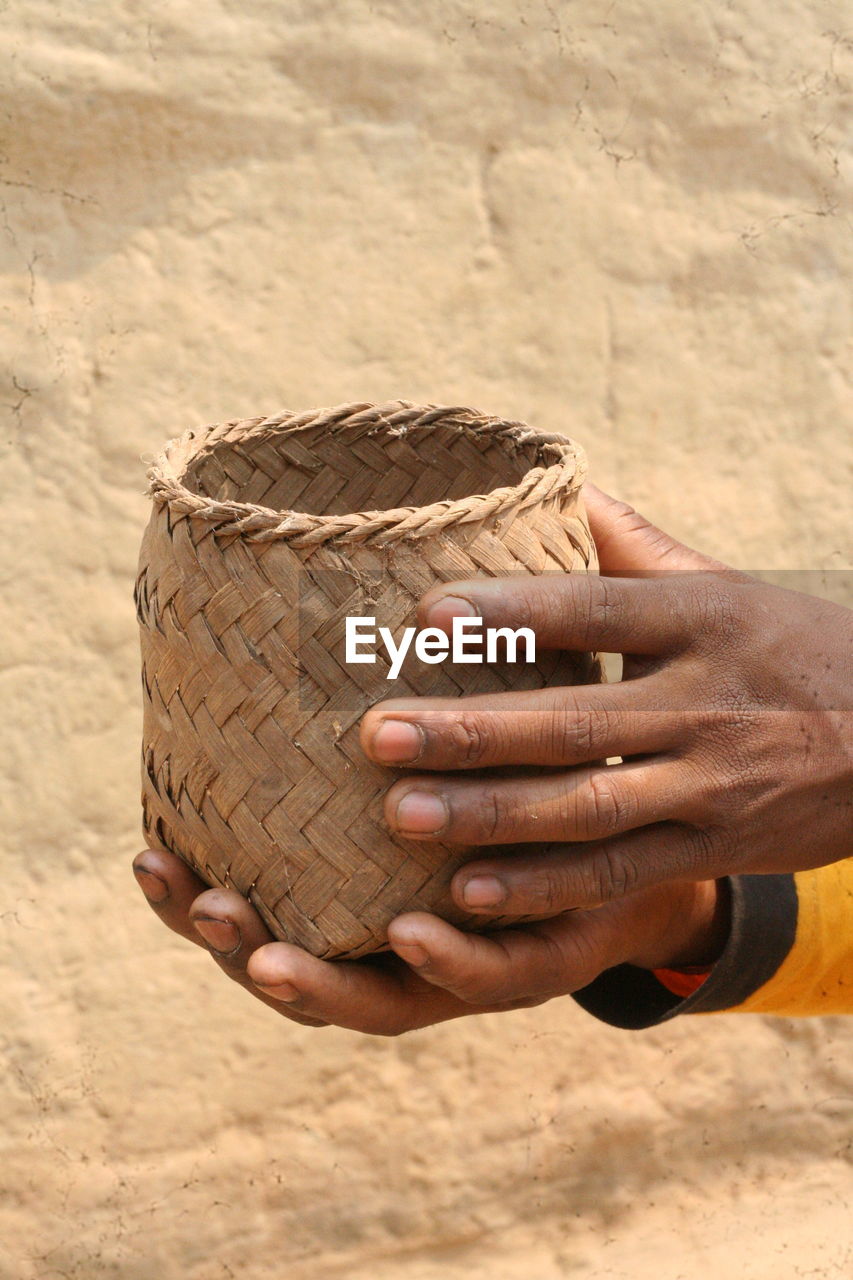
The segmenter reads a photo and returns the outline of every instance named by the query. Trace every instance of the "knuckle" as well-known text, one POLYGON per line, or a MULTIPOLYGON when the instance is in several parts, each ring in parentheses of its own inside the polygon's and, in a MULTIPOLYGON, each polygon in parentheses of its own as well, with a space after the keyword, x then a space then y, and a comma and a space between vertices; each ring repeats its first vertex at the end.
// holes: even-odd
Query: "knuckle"
POLYGON ((477 815, 477 830, 484 839, 495 840, 507 829, 510 824, 508 801, 491 788, 481 792, 477 815))
POLYGON ((470 766, 477 765, 488 753, 489 739, 481 720, 476 716, 464 712, 450 725, 448 737, 451 756, 458 763, 470 766))
POLYGON ((592 758, 601 751, 603 743, 618 732, 618 718, 612 710, 605 708, 579 708, 574 699, 554 719, 555 754, 564 759, 567 763, 592 758))
POLYGON ((741 813, 764 794, 778 776, 780 761, 763 744, 759 720, 750 710, 715 713, 706 740, 687 758, 693 774, 690 790, 695 799, 694 806, 703 818, 714 820, 728 818, 735 812, 741 813))
POLYGON ((714 767, 701 767, 696 770, 695 797, 692 807, 688 804, 682 806, 686 818, 701 818, 708 821, 716 822, 725 820, 731 811, 733 800, 728 768, 724 770, 714 767))
POLYGON ((511 878, 511 911, 514 916, 522 915, 549 916, 558 914, 575 905, 576 893, 576 877, 573 861, 560 852, 549 852, 549 846, 544 846, 542 862, 518 871, 511 878))
POLYGON ((637 860, 623 850, 613 850, 605 847, 592 863, 591 885, 595 900, 599 903, 603 903, 626 896, 637 888, 640 882, 640 875, 637 860))
POLYGON ((714 649, 727 648, 741 643, 749 628, 748 610, 746 598, 742 590, 712 574, 699 574, 691 580, 692 584, 691 604, 697 638, 707 647, 714 649))
POLYGON ((618 588, 611 579, 603 576, 590 578, 590 593, 588 609, 588 625, 586 643, 587 648, 597 648, 595 637, 618 626, 620 616, 622 612, 622 606, 618 588))
POLYGON ((713 821, 726 819, 739 800, 738 794, 741 783, 739 764, 730 750, 705 750, 704 757, 694 769, 695 805, 697 815, 713 821))
POLYGON ((731 760, 735 760, 739 767, 758 756, 762 744, 763 732, 766 725, 766 717, 756 703, 751 693, 743 688, 726 687, 722 691, 723 709, 717 713, 716 735, 731 760))
POLYGON ((555 866, 545 869, 533 883, 529 906, 531 911, 537 914, 541 911, 556 912, 563 910, 566 905, 575 905, 569 901, 567 877, 564 871, 555 866))
POLYGON ((722 739, 740 738, 745 734, 753 732, 759 720, 759 710, 750 691, 740 682, 729 678, 720 680, 715 690, 713 704, 708 714, 708 727, 714 736, 722 739))
POLYGON ((609 835, 630 824, 632 813, 635 807, 632 801, 632 793, 624 786, 618 791, 607 770, 602 770, 591 774, 587 786, 586 805, 581 807, 588 811, 581 815, 581 822, 585 827, 587 832, 593 835, 609 835))
POLYGON ((758 758, 763 750, 763 715, 749 691, 723 680, 714 691, 713 704, 701 709, 692 718, 685 736, 685 745, 690 745, 683 757, 696 763, 699 782, 724 781, 727 786, 735 782, 742 769, 758 758))
POLYGON ((723 816, 729 824, 735 820, 740 827, 749 822, 751 816, 760 809, 763 801, 777 786, 778 773, 775 779, 770 776, 762 763, 751 760, 744 760, 735 778, 730 780, 727 787, 716 785, 714 798, 712 802, 713 813, 723 816))
POLYGON ((726 837, 717 835, 706 829, 699 827, 693 827, 685 830, 683 844, 683 874, 699 879, 706 878, 719 855, 724 852, 728 843, 726 837))
POLYGON ((539 951, 536 962, 535 971, 528 973, 524 988, 523 994, 540 1000, 569 990, 571 966, 562 944, 544 929, 535 930, 539 940, 539 951))

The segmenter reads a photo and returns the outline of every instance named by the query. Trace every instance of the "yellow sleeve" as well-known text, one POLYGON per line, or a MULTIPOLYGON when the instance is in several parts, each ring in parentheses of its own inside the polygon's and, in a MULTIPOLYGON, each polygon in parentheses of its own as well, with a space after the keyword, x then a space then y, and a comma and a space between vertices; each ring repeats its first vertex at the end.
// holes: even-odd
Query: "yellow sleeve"
POLYGON ((797 873, 794 877, 797 900, 797 921, 793 945, 773 975, 766 982, 729 1011, 795 1016, 853 1014, 853 857, 816 870, 797 873))

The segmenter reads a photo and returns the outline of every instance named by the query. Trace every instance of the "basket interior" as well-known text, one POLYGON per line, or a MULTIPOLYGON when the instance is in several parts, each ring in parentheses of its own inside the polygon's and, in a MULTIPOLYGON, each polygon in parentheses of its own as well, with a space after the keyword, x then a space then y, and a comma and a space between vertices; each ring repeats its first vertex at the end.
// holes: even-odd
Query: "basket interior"
POLYGON ((517 484, 533 467, 549 467, 559 460, 559 450, 544 438, 523 441, 461 424, 440 422, 403 431, 374 425, 370 431, 317 425, 298 429, 271 426, 249 432, 242 438, 205 443, 186 466, 180 480, 189 491, 214 500, 245 503, 278 511, 294 511, 323 516, 423 506, 438 501, 453 500, 517 484))

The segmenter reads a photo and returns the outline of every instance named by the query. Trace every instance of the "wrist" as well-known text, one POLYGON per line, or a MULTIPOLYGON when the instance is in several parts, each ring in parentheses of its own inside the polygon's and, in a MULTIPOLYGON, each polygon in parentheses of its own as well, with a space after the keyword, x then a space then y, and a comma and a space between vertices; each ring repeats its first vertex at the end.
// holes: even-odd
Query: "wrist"
POLYGON ((623 962, 647 969, 711 967, 721 955, 727 939, 730 925, 730 909, 728 885, 726 879, 690 882, 675 882, 651 891, 657 895, 655 910, 649 910, 650 902, 642 911, 644 935, 623 962))

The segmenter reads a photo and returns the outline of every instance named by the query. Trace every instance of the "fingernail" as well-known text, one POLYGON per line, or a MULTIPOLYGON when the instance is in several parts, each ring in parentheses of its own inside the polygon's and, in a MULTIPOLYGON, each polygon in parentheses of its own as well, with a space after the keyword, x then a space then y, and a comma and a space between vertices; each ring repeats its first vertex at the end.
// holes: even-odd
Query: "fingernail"
POLYGON ((449 817, 447 807, 441 798, 433 793, 417 791, 410 791, 404 795, 398 803, 396 810, 396 825, 400 831, 421 834, 434 834, 440 832, 447 822, 449 817))
POLYGON ((258 988, 276 999, 286 1003, 296 1003, 300 998, 300 992, 291 984, 287 982, 283 982, 279 984, 265 984, 257 982, 255 984, 258 988))
POLYGON ((499 905, 505 901, 507 896, 506 886, 494 876, 474 876, 463 885, 462 894, 464 903, 470 907, 490 907, 499 905))
POLYGON ((399 944, 395 942, 394 950, 397 955, 413 968, 418 968, 423 967, 429 962, 429 956, 427 952, 420 944, 414 943, 399 944))
POLYGON ((216 953, 227 956, 237 950, 241 944, 241 937, 239 929, 231 921, 202 917, 195 917, 194 922, 195 929, 216 953))
POLYGON ((370 743, 373 756, 382 763, 398 763, 415 762, 421 753, 424 745, 423 732, 418 725, 403 721, 389 719, 382 721, 372 738, 370 743))
POLYGON ((444 629, 456 617, 464 617, 471 618, 479 616, 479 611, 471 601, 457 596, 447 595, 433 602, 427 612, 427 620, 430 624, 444 629))
POLYGON ((154 904, 159 904, 165 901, 169 895, 169 886, 161 877, 143 867, 133 867, 134 874, 142 890, 148 901, 154 904))

